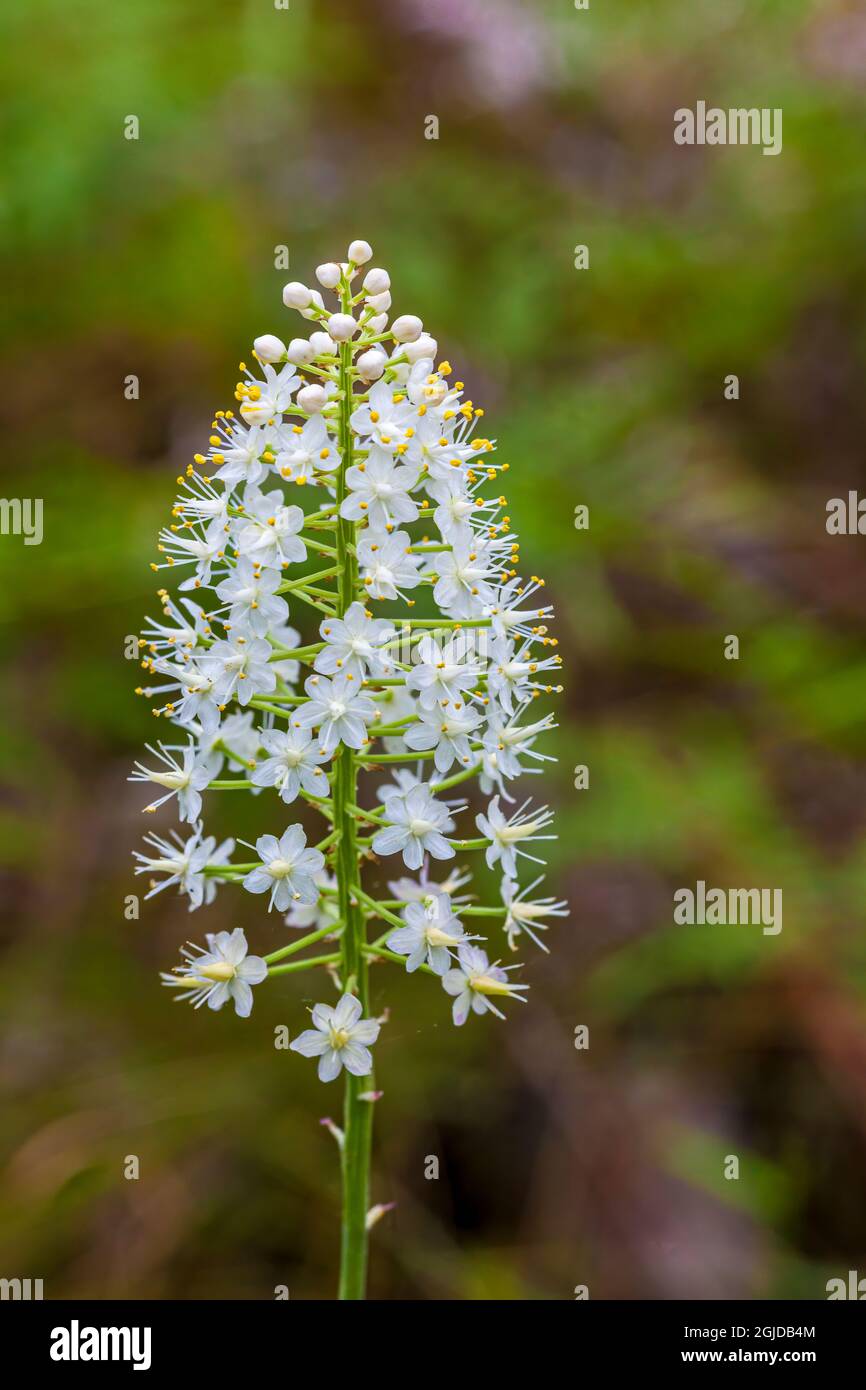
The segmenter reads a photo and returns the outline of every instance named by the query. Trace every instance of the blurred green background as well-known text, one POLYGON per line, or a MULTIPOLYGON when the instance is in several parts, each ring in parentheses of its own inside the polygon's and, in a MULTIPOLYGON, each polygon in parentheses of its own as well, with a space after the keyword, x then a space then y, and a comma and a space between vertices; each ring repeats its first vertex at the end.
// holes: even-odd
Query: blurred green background
MULTIPOLYGON (((225 889, 207 915, 165 894, 125 921, 132 860, 143 826, 141 790, 125 783, 133 755, 155 731, 122 645, 155 607, 149 562, 181 468, 201 445, 255 334, 298 332, 279 290, 364 236, 391 273, 398 312, 418 312, 468 387, 511 470, 507 495, 527 566, 546 575, 566 666, 556 765, 544 788, 560 819, 550 878, 574 910, 553 932, 553 956, 529 955, 530 1004, 454 1031, 441 990, 382 965, 373 982, 393 1015, 380 1043, 374 1200, 398 1204, 375 1233, 370 1292, 375 1298, 569 1298, 584 1283, 593 1297, 823 1297, 826 1279, 866 1265, 866 756, 863 540, 825 534, 825 502, 863 484, 866 239, 866 13, 839 0, 657 0, 576 11, 570 0, 293 0, 281 11, 269 0, 35 1, 0 20, 3 111, 3 496, 44 498, 44 543, 0 537, 3 1115, 0 1161, 0 1276, 44 1277, 46 1297, 269 1298, 284 1283, 294 1299, 333 1295, 337 1254, 337 1149, 317 1120, 341 1105, 298 1057, 273 1049, 274 1026, 301 1027, 313 977, 289 977, 259 990, 249 1022, 173 1007, 156 980, 187 936, 241 924, 260 953, 287 939, 259 900, 225 889), (784 153, 674 146, 673 110, 696 103, 784 108, 784 153), (783 888, 785 929, 673 926, 672 893, 701 877, 710 885, 783 888), (140 1157, 140 1181, 123 1180, 125 1155, 140 1157), (739 635, 740 661, 723 659, 725 635, 739 635), (425 1156, 440 1157, 440 1181, 424 1180, 425 1156), (575 765, 590 767, 590 789, 573 789, 575 765), (740 1181, 723 1179, 728 1154, 740 1156, 740 1181), (590 1050, 574 1050, 577 1025, 590 1026, 590 1050), (127 374, 140 377, 140 400, 124 399, 127 374), (740 377, 739 401, 722 395, 729 373, 740 377), (589 245, 589 269, 574 269, 576 245, 589 245), (590 507, 589 530, 572 525, 579 503, 590 507), (439 116, 439 140, 424 139, 426 116, 439 116), (140 119, 139 141, 123 138, 129 114, 140 119), (280 244, 289 247, 289 274, 273 265, 280 244)), ((211 832, 264 829, 264 799, 240 815, 236 800, 206 810, 211 832)))

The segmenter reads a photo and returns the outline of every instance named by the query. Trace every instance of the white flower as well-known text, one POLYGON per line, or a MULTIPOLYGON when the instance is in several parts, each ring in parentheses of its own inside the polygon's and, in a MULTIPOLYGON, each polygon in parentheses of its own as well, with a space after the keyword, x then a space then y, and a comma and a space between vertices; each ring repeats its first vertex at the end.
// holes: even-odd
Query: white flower
POLYGON ((360 354, 356 360, 356 367, 362 380, 369 383, 379 380, 384 373, 388 360, 386 354, 380 349, 374 347, 360 354))
POLYGON ((388 881, 388 886, 395 900, 402 902, 423 902, 432 894, 447 894, 452 901, 465 901, 466 894, 460 900, 455 897, 459 890, 471 882, 471 873, 452 868, 444 881, 434 883, 427 878, 426 866, 422 869, 419 882, 406 877, 388 881))
POLYGON ((421 765, 419 761, 418 767, 419 771, 415 772, 407 768, 394 768, 391 781, 377 788, 376 795, 378 800, 385 804, 393 796, 403 795, 416 786, 420 784, 422 780, 420 774, 421 765))
POLYGON ((225 760, 235 769, 240 765, 250 768, 254 765, 260 742, 260 730, 253 726, 253 711, 235 711, 225 717, 220 726, 206 731, 203 725, 193 724, 192 731, 198 739, 201 754, 214 759, 217 772, 221 769, 225 760))
POLYGON ((480 616, 486 604, 491 603, 495 596, 491 580, 491 557, 484 545, 476 540, 471 542, 456 541, 450 551, 436 556, 436 566, 439 577, 434 589, 434 600, 445 613, 454 618, 465 619, 480 616))
POLYGON ((263 363, 263 369, 265 377, 264 381, 252 380, 245 388, 246 395, 240 406, 241 416, 251 425, 262 426, 279 419, 283 413, 291 408, 293 394, 300 383, 293 364, 287 362, 278 373, 270 363, 263 363))
POLYGON ((528 582, 517 575, 502 585, 482 612, 482 617, 490 617, 495 635, 508 637, 515 633, 528 638, 544 639, 548 629, 541 620, 553 617, 553 606, 529 608, 523 606, 529 598, 543 586, 543 581, 533 576, 528 582))
POLYGON ((473 649, 468 634, 459 633, 450 638, 442 646, 432 635, 424 634, 413 653, 414 668, 407 678, 408 688, 418 692, 420 705, 425 711, 460 701, 462 693, 476 685, 483 673, 483 667, 471 659, 473 649))
POLYGON ((332 339, 338 343, 346 342, 352 338, 357 330, 358 324, 355 318, 351 315, 343 313, 335 313, 328 318, 327 329, 332 339))
POLYGON ((529 986, 510 984, 506 970, 512 967, 502 968, 495 964, 491 966, 485 951, 470 945, 462 945, 458 951, 459 967, 448 971, 442 979, 443 988, 450 995, 455 996, 452 1008, 452 1017, 456 1026, 462 1026, 468 1017, 470 1010, 478 1014, 490 1011, 500 1018, 505 1017, 492 1002, 491 996, 522 999, 522 994, 529 986))
POLYGON ((155 835, 144 836, 144 842, 159 851, 156 857, 135 851, 134 856, 139 862, 134 870, 137 875, 145 872, 165 874, 166 878, 160 883, 153 885, 146 897, 151 897, 174 884, 178 885, 179 893, 189 896, 191 911, 214 900, 217 886, 214 878, 207 878, 203 872, 206 865, 226 865, 234 847, 234 840, 228 839, 217 848, 215 836, 203 839, 203 828, 200 823, 185 842, 173 831, 169 841, 155 835))
POLYGON ((420 869, 425 852, 439 860, 452 858, 456 852, 442 833, 453 830, 454 823, 446 806, 436 800, 426 785, 419 784, 403 795, 393 795, 385 802, 385 814, 390 824, 376 833, 371 846, 375 854, 388 855, 402 851, 404 863, 412 870, 420 869))
POLYGON ((352 414, 350 420, 352 429, 363 438, 369 439, 390 453, 407 451, 413 437, 418 418, 416 409, 401 392, 385 381, 379 381, 370 390, 367 402, 358 407, 352 414))
POLYGON ((386 944, 391 951, 407 957, 406 972, 413 973, 425 960, 437 975, 444 975, 450 966, 453 950, 466 942, 468 938, 459 920, 452 912, 450 900, 447 895, 430 892, 423 902, 410 902, 403 910, 403 917, 407 925, 394 931, 388 938, 386 944))
POLYGON ((282 293, 283 302, 285 306, 301 310, 307 308, 312 301, 314 292, 299 282, 289 282, 284 287, 282 293))
POLYGON ((150 652, 162 651, 184 655, 178 649, 182 648, 190 653, 196 646, 200 637, 210 637, 210 626, 201 606, 188 599, 181 600, 181 604, 192 619, 191 623, 168 595, 166 591, 162 591, 163 617, 172 622, 174 626, 147 618, 148 627, 143 628, 144 644, 150 652))
POLYGON ((324 856, 318 849, 306 847, 306 836, 302 826, 296 825, 288 828, 279 839, 269 833, 258 838, 254 848, 263 862, 244 877, 243 885, 248 891, 256 894, 270 891, 269 911, 274 908, 285 913, 294 903, 313 904, 319 896, 315 878, 324 866, 324 856))
POLYGON ((239 552, 262 566, 283 568, 304 561, 307 555, 306 547, 298 535, 304 524, 304 512, 298 505, 284 505, 282 492, 275 490, 244 502, 248 518, 239 520, 236 541, 239 552))
POLYGON ((312 384, 304 387, 298 392, 297 403, 300 409, 310 415, 321 412, 326 406, 328 399, 328 393, 326 388, 318 384, 312 384))
POLYGON ((281 339, 273 335, 264 335, 256 338, 253 345, 255 353, 262 363, 274 363, 283 359, 286 355, 286 346, 281 339))
POLYGON ((222 757, 202 757, 192 741, 183 750, 174 747, 171 751, 161 743, 156 748, 148 744, 146 749, 163 764, 163 769, 151 770, 138 761, 128 781, 149 782, 167 789, 165 795, 144 808, 146 812, 153 812, 173 796, 177 795, 180 820, 191 824, 197 821, 201 811, 202 800, 200 792, 217 776, 222 757), (182 758, 180 762, 171 754, 182 750, 182 758))
MULTIPOLYGON (((374 295, 367 295, 366 304, 369 310, 373 311, 376 316, 383 318, 387 321, 387 315, 386 311, 391 308, 392 299, 389 289, 374 295)), ((378 334, 379 328, 373 329, 373 321, 368 320, 367 325, 374 333, 378 334)))
POLYGON ((232 488, 239 483, 259 483, 269 471, 269 465, 260 458, 267 451, 268 439, 264 430, 255 425, 247 429, 241 421, 219 422, 219 442, 210 446, 209 461, 217 467, 213 476, 232 488))
POLYGON ((340 672, 360 682, 371 668, 382 674, 391 669, 386 657, 379 653, 380 647, 394 638, 394 628, 388 620, 374 620, 361 603, 356 601, 349 606, 342 618, 327 618, 320 624, 320 633, 327 645, 316 657, 314 663, 316 671, 326 675, 333 675, 340 672))
POLYGON ((405 355, 411 365, 422 359, 435 359, 438 349, 437 341, 428 334, 422 333, 414 342, 404 343, 401 354, 405 355))
POLYGON ((311 334, 309 340, 310 344, 313 348, 317 357, 324 357, 335 356, 338 347, 328 333, 320 330, 311 334))
POLYGON ((254 696, 273 692, 276 687, 276 676, 269 662, 272 649, 266 640, 253 636, 248 637, 233 631, 229 639, 215 642, 206 655, 200 658, 202 665, 214 675, 213 696, 221 707, 235 697, 241 705, 246 705, 254 696))
POLYGON ((184 991, 177 996, 179 1000, 189 1000, 196 1008, 205 1003, 213 1010, 219 1010, 230 998, 234 1003, 236 1015, 248 1018, 252 1008, 252 985, 264 981, 268 972, 265 960, 247 954, 248 947, 244 931, 237 927, 232 933, 224 931, 206 936, 208 950, 195 946, 180 949, 184 962, 171 973, 162 972, 163 984, 184 991))
POLYGON ((483 835, 493 841, 486 849, 486 861, 489 868, 501 861, 503 872, 512 877, 516 877, 516 859, 518 855, 539 863, 546 862, 518 847, 521 842, 556 839, 555 835, 544 835, 537 833, 552 822, 553 814, 545 806, 532 813, 527 812, 528 800, 507 820, 499 807, 499 796, 491 799, 486 816, 480 813, 476 818, 476 825, 483 835))
MULTIPOLYGON (((497 699, 506 713, 511 714, 516 700, 519 704, 525 702, 534 689, 545 689, 544 685, 531 678, 544 670, 558 670, 561 665, 561 658, 557 653, 545 658, 532 657, 530 641, 525 642, 517 652, 512 641, 502 638, 496 638, 491 651, 491 663, 488 673, 488 689, 497 699)), ((561 686, 554 687, 547 685, 547 692, 561 691, 561 686)))
POLYGON ((315 273, 318 281, 325 289, 333 290, 339 285, 341 277, 341 269, 339 264, 333 263, 324 263, 318 266, 315 273))
MULTIPOLYGON (((189 659, 181 666, 161 658, 153 663, 153 671, 169 677, 169 683, 161 686, 143 688, 142 692, 148 699, 160 692, 170 692, 181 697, 178 704, 172 702, 164 707, 180 725, 185 726, 197 720, 207 732, 214 732, 220 724, 220 712, 214 693, 218 672, 214 670, 203 669, 196 660, 189 659)), ((203 661, 207 655, 203 652, 198 660, 203 661)))
POLYGON ((350 244, 348 250, 348 260, 358 266, 365 264, 372 258, 373 252, 371 245, 367 242, 363 240, 353 240, 350 244))
POLYGON ((261 743, 268 756, 251 774, 251 781, 257 786, 266 787, 274 785, 284 803, 289 804, 296 799, 301 789, 313 796, 324 797, 328 795, 328 781, 319 764, 328 760, 328 754, 320 749, 307 730, 293 726, 286 730, 271 730, 261 732, 261 743))
POLYGON ((290 342, 286 351, 288 360, 298 366, 306 366, 313 362, 317 355, 317 350, 311 339, 301 338, 294 338, 290 342))
POLYGON ((305 308, 300 310, 301 316, 308 320, 312 320, 321 317, 324 311, 322 295, 316 290, 310 290, 310 304, 305 308))
POLYGON ((324 1082, 333 1081, 343 1068, 355 1076, 367 1076, 372 1072, 373 1063, 369 1048, 378 1039, 380 1024, 377 1020, 361 1018, 362 1005, 354 995, 344 994, 335 1007, 317 1003, 310 1012, 314 1028, 299 1035, 290 1045, 290 1049, 306 1057, 319 1056, 318 1073, 319 1079, 324 1082))
POLYGON ((242 557, 230 575, 217 586, 216 593, 229 607, 229 619, 231 626, 246 625, 256 636, 264 637, 272 626, 282 623, 287 619, 289 611, 287 602, 275 592, 282 581, 279 573, 272 569, 263 571, 247 557, 242 557))
POLYGON ((351 493, 341 503, 340 516, 358 522, 366 517, 372 529, 379 529, 404 522, 411 522, 417 518, 418 508, 408 494, 417 480, 417 470, 413 467, 400 466, 382 449, 374 446, 364 462, 350 467, 346 472, 346 484, 351 493))
POLYGON ((395 599, 406 589, 415 588, 420 582, 417 557, 409 553, 410 541, 407 532, 399 531, 389 535, 385 533, 363 533, 357 544, 358 562, 362 569, 364 582, 371 597, 375 599, 395 599))
MULTIPOLYGON (((166 555, 165 567, 172 568, 195 564, 195 574, 180 585, 181 590, 197 589, 210 583, 211 569, 214 563, 223 557, 225 540, 222 528, 210 526, 205 536, 193 526, 182 535, 166 528, 160 534, 159 552, 166 555)), ((163 568, 156 564, 152 568, 163 568)))
POLYGON ((355 750, 363 747, 368 738, 366 725, 376 716, 376 708, 371 699, 360 691, 358 683, 341 674, 333 680, 318 675, 310 676, 304 684, 309 700, 297 709, 293 721, 299 727, 318 727, 321 747, 327 752, 332 752, 340 742, 355 750))
POLYGON ((568 907, 565 901, 547 897, 531 900, 528 895, 544 880, 542 875, 521 890, 514 879, 507 876, 502 879, 501 896, 507 910, 504 926, 510 948, 517 950, 516 939, 521 933, 529 936, 532 941, 544 951, 549 950, 535 934, 538 930, 544 931, 548 929, 544 917, 568 917, 568 907))
POLYGON ((413 342, 419 337, 423 329, 423 323, 419 317, 412 315, 402 315, 395 320, 392 326, 392 332, 394 339, 398 342, 413 342))
POLYGON ((528 757, 536 761, 556 761, 552 756, 535 750, 532 745, 540 733, 550 731, 556 727, 552 713, 531 724, 521 725, 517 722, 527 706, 521 706, 509 720, 500 711, 492 707, 488 712, 488 728, 483 737, 484 749, 484 774, 481 780, 482 790, 488 792, 493 781, 501 788, 503 784, 502 779, 512 779, 520 776, 524 770, 520 761, 520 757, 528 757))
POLYGON ((439 773, 446 774, 456 759, 466 768, 473 760, 468 736, 475 732, 483 721, 481 715, 459 703, 447 710, 441 707, 431 710, 421 710, 418 721, 409 726, 403 736, 407 747, 417 752, 435 748, 434 765, 439 773))
POLYGON ((390 289, 390 276, 386 270, 379 268, 372 268, 366 274, 363 281, 363 287, 368 296, 375 296, 390 289))
MULTIPOLYGON (((465 494, 466 487, 464 461, 471 455, 471 449, 456 443, 453 438, 453 426, 442 422, 432 411, 426 411, 423 416, 419 416, 407 452, 408 457, 420 467, 426 467, 429 478, 447 484, 465 494)), ((428 486, 427 490, 434 497, 434 490, 428 486)), ((470 502, 470 512, 475 504, 470 502)))
POLYGON ((303 426, 297 425, 279 431, 278 444, 274 467, 282 477, 298 484, 304 483, 316 472, 332 472, 340 465, 340 453, 327 430, 326 424, 320 413, 304 422, 303 426))
POLYGON ((334 895, 324 893, 326 889, 335 890, 337 886, 336 879, 323 870, 315 875, 315 883, 321 895, 315 904, 294 904, 285 918, 286 926, 308 932, 337 924, 340 914, 339 903, 334 895))

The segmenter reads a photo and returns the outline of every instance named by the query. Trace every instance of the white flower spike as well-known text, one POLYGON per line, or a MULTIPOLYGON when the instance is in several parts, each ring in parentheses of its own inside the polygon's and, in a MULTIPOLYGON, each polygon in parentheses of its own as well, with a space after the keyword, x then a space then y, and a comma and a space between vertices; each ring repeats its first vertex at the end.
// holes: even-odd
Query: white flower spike
POLYGON ((261 336, 183 473, 151 567, 163 581, 176 570, 176 585, 159 589, 160 617, 146 620, 139 640, 141 693, 163 725, 129 778, 148 785, 147 815, 173 818, 178 829, 148 835, 134 858, 152 899, 174 887, 194 912, 231 893, 244 914, 244 928, 207 936, 206 948, 185 946, 181 965, 164 977, 180 998, 249 1016, 254 986, 291 986, 294 974, 318 970, 340 1002, 315 1005, 311 1028, 290 1043, 293 1051, 316 1058, 323 1082, 346 1071, 345 1131, 329 1125, 341 1144, 345 1205, 340 1295, 363 1297, 367 1230, 389 1204, 368 1201, 369 1126, 380 1091, 370 1050, 381 1028, 370 1007, 390 970, 406 970, 420 990, 441 980, 457 1024, 523 998, 527 989, 487 955, 478 924, 513 951, 529 942, 547 950, 568 908, 518 872, 553 838, 551 811, 519 800, 514 787, 524 772, 544 772, 546 735, 557 725, 545 701, 560 690, 560 660, 541 577, 525 574, 504 491, 506 470, 484 420, 418 314, 391 309, 398 291, 364 239, 319 265, 309 284, 291 280, 282 291, 283 305, 301 320, 261 336), (236 856, 235 839, 206 834, 203 818, 229 819, 239 796, 256 843, 236 856), (500 877, 495 902, 478 901, 466 859, 477 852, 500 877), (249 955, 246 930, 276 944, 265 956, 249 955))

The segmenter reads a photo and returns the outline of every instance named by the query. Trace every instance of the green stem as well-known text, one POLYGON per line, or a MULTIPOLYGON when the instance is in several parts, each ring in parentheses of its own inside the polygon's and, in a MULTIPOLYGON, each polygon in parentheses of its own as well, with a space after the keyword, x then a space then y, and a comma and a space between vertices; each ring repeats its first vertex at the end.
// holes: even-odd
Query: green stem
MULTIPOLYGON (((339 1299, 360 1301, 366 1296, 367 1242, 366 1218, 369 1205, 369 1174, 374 1106, 360 1099, 361 1094, 373 1088, 372 1077, 359 1078, 345 1072, 344 1141, 341 1159, 342 1195, 341 1247, 339 1299)), ((359 873, 355 820, 347 808, 356 803, 357 764, 354 751, 344 745, 339 753, 333 785, 335 825, 340 831, 336 860, 339 914, 345 925, 341 939, 341 971, 344 990, 354 986, 366 1016, 369 1008, 368 961, 362 950, 365 943, 365 919, 351 888, 359 873)), ((339 435, 341 454, 336 500, 338 510, 346 494, 345 475, 353 460, 353 444, 349 420, 352 408, 352 348, 348 342, 340 347, 339 382, 339 435)), ((337 547, 339 571, 337 612, 341 617, 354 600, 357 582, 357 562, 354 554, 355 524, 341 517, 337 528, 337 547)), ((341 290, 342 312, 348 312, 350 290, 344 278, 341 290)))
POLYGON ((306 935, 287 946, 269 954, 263 958, 269 966, 317 942, 325 937, 339 932, 342 925, 340 921, 336 920, 312 933, 306 935))
POLYGON ((332 964, 339 962, 341 958, 339 953, 332 954, 309 958, 301 961, 270 967, 268 972, 269 976, 296 972, 318 966, 332 964))

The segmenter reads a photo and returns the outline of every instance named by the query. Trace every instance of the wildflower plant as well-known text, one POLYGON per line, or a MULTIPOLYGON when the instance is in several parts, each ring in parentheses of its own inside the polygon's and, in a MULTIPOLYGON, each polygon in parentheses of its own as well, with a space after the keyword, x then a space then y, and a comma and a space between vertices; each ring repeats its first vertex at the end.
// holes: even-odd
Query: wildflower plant
POLYGON ((139 641, 148 684, 140 689, 171 734, 138 762, 130 780, 154 784, 148 813, 173 800, 180 827, 168 837, 147 835, 135 869, 150 879, 149 897, 172 886, 188 898, 190 912, 211 902, 222 885, 255 896, 293 932, 288 944, 254 957, 241 927, 181 948, 181 963, 162 978, 180 999, 249 1016, 255 988, 286 974, 321 970, 333 1003, 316 1003, 291 1049, 314 1060, 325 1084, 345 1073, 344 1124, 331 1127, 341 1149, 343 1192, 340 1297, 364 1297, 368 1228, 387 1207, 369 1205, 370 1148, 376 1089, 372 1051, 386 1018, 371 1015, 370 969, 381 963, 423 975, 449 999, 455 1025, 523 999, 527 988, 501 960, 527 941, 547 950, 542 937, 566 904, 536 893, 552 813, 514 795, 514 782, 549 759, 535 744, 554 725, 552 713, 534 716, 535 701, 554 690, 559 661, 539 578, 523 579, 493 441, 483 435, 483 410, 473 405, 416 316, 403 314, 389 323, 390 278, 384 269, 362 270, 373 254, 367 242, 355 241, 345 262, 321 265, 316 278, 335 303, 296 281, 285 286, 282 301, 313 327, 306 337, 260 336, 235 391, 236 408, 216 411, 208 448, 187 468, 153 567, 180 579, 176 594, 160 588, 161 617, 147 622, 139 641), (212 793, 257 796, 268 829, 240 856, 234 841, 205 835, 202 814, 212 793), (455 858, 479 850, 501 881, 500 902, 477 903, 455 858), (478 778, 483 804, 467 837, 464 789, 478 778), (370 891, 371 866, 390 876, 387 899, 370 891), (301 808, 322 822, 311 837, 300 821, 301 808), (374 796, 361 789, 362 774, 372 774, 374 796), (533 866, 532 882, 520 884, 523 866, 533 866), (476 929, 492 922, 493 942, 476 929))

